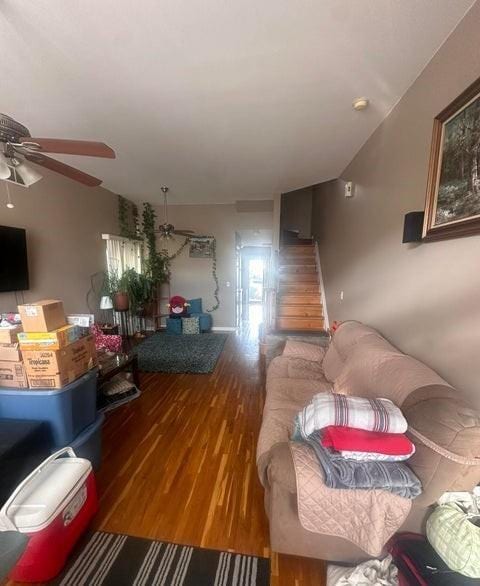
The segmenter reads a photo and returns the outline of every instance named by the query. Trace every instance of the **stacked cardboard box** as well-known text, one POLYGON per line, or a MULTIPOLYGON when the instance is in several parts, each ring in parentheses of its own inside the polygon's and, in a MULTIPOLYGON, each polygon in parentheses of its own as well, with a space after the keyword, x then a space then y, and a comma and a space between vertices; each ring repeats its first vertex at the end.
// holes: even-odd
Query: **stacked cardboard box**
POLYGON ((10 327, 0 327, 0 387, 15 388, 28 388, 28 382, 19 347, 17 336, 22 330, 21 326, 14 326, 10 327))
POLYGON ((74 381, 97 364, 95 345, 92 335, 81 337, 81 330, 77 326, 67 324, 62 302, 55 300, 45 300, 31 304, 18 306, 24 331, 18 337, 30 388, 60 388, 74 381))

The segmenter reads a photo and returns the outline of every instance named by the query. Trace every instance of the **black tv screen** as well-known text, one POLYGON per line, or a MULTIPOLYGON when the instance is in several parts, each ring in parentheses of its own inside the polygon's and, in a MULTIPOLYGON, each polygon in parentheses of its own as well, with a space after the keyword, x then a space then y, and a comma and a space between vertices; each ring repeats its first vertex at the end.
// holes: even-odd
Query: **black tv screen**
POLYGON ((26 233, 24 229, 0 226, 0 292, 6 292, 26 290, 29 288, 29 282, 27 256, 26 233))

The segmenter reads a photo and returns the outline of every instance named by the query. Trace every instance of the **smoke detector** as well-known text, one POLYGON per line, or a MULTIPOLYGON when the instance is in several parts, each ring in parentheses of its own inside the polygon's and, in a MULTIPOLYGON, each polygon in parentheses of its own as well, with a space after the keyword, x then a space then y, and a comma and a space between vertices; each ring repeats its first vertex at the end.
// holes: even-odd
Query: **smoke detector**
POLYGON ((352 102, 352 106, 354 110, 359 111, 365 110, 369 105, 369 99, 365 97, 360 97, 362 98, 357 98, 352 102))

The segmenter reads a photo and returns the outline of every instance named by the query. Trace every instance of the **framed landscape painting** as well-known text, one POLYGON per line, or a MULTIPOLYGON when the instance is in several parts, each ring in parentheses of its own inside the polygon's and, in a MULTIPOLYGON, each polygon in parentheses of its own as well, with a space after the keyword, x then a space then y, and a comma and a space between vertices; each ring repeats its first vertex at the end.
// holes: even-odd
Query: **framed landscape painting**
POLYGON ((480 78, 469 87, 434 119, 434 123, 427 190, 423 236, 426 240, 443 239, 480 233, 480 78))

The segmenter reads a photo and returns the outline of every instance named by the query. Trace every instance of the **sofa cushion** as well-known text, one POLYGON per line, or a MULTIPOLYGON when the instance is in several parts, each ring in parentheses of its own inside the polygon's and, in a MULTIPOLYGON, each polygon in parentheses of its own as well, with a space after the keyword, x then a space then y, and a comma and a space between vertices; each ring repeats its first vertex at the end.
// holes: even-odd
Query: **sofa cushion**
POLYGON ((288 366, 288 377, 291 379, 304 379, 325 381, 322 365, 316 361, 306 360, 302 358, 295 358, 293 357, 289 359, 288 366))
POLYGON ((361 342, 363 346, 367 342, 375 342, 382 347, 397 351, 381 334, 371 327, 356 321, 346 321, 341 324, 332 337, 332 341, 341 357, 344 361, 348 359, 356 346, 361 342))
POLYGON ((318 362, 322 361, 325 354, 325 349, 319 345, 311 344, 290 339, 286 343, 283 353, 284 356, 299 358, 309 361, 314 361, 318 362))
POLYGON ((268 368, 267 375, 267 388, 268 390, 269 381, 278 378, 288 378, 288 370, 289 358, 282 355, 276 357, 272 359, 268 368))
POLYGON ((335 392, 372 398, 383 397, 392 400, 396 405, 401 406, 410 393, 419 388, 430 385, 444 385, 448 387, 448 383, 430 368, 417 360, 394 349, 392 350, 382 344, 378 344, 377 340, 370 339, 355 347, 345 364, 340 375, 336 378, 334 386, 335 392))
POLYGON ((293 418, 304 406, 308 404, 314 395, 321 392, 327 392, 331 391, 331 384, 324 380, 297 379, 279 378, 270 381, 267 386, 267 390, 264 411, 289 408, 293 410, 294 414, 291 421, 288 425, 293 424, 293 418))
MULTIPOLYGON (((480 414, 470 408, 459 392, 455 397, 437 397, 414 402, 404 409, 409 425, 433 442, 453 453, 470 459, 480 457, 480 414)), ((432 504, 446 491, 470 491, 480 480, 480 466, 468 466, 454 461, 439 454, 424 444, 410 432, 409 436, 416 445, 416 452, 409 461, 410 466, 421 480, 424 492, 415 501, 426 506, 432 504)))
POLYGON ((339 376, 342 370, 344 365, 344 361, 332 341, 329 346, 326 352, 322 365, 326 379, 332 382, 339 376))
POLYGON ((195 298, 197 299, 186 300, 189 305, 188 312, 190 313, 194 313, 198 314, 203 312, 202 307, 202 298, 195 298))

